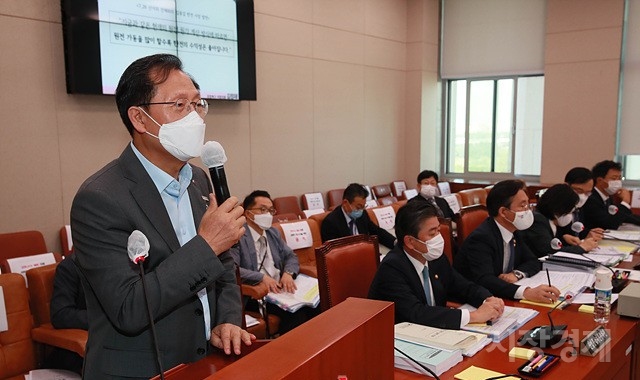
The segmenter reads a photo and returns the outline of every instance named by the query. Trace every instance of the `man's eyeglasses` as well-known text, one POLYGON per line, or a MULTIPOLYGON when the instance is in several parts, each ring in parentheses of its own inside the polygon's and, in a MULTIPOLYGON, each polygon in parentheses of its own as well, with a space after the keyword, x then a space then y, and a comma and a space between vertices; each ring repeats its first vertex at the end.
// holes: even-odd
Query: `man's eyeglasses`
POLYGON ((187 99, 179 99, 173 102, 156 102, 139 104, 138 106, 161 105, 171 105, 172 111, 176 113, 181 115, 185 114, 194 110, 203 118, 207 115, 209 106, 207 100, 201 99, 195 102, 192 102, 187 99))
POLYGON ((260 214, 264 214, 268 213, 272 215, 275 215, 277 211, 275 208, 271 207, 271 208, 264 207, 260 207, 258 208, 254 208, 248 209, 253 211, 254 210, 259 211, 260 214))

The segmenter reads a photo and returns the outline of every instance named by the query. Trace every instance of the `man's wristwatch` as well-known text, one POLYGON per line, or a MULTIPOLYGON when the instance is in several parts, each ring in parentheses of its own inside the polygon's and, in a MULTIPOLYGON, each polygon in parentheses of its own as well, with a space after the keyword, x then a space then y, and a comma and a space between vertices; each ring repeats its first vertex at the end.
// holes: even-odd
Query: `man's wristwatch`
POLYGON ((298 275, 294 272, 290 271, 285 271, 285 273, 287 273, 295 280, 297 276, 298 275))
POLYGON ((521 279, 525 278, 525 273, 519 270, 513 270, 513 273, 517 279, 517 280, 521 280, 521 279))

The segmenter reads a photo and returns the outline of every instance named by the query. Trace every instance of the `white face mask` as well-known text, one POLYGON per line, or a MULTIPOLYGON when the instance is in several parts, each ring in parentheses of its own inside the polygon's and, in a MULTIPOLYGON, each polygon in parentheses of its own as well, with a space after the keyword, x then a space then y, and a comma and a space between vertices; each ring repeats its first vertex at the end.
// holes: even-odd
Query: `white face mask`
POLYGON ((416 238, 413 238, 426 246, 428 252, 424 253, 420 252, 424 259, 428 261, 432 261, 438 259, 442 255, 444 248, 444 243, 445 245, 444 239, 440 233, 431 239, 427 241, 422 241, 416 238))
POLYGON ((254 221, 258 226, 264 230, 265 230, 269 229, 272 225, 273 217, 270 213, 267 213, 263 214, 254 214, 254 221))
POLYGON ((573 214, 571 213, 563 215, 557 217, 556 220, 556 224, 561 227, 564 227, 570 224, 573 220, 573 214))
POLYGON ((622 181, 620 180, 612 180, 608 181, 608 186, 605 190, 609 195, 613 195, 615 194, 622 189, 622 181))
POLYGON ((525 230, 529 228, 533 224, 534 220, 533 212, 531 210, 522 211, 514 212, 515 216, 514 221, 510 222, 516 227, 517 230, 525 230))
POLYGON ((147 131, 146 133, 158 139, 166 151, 181 161, 186 162, 193 158, 200 156, 204 142, 204 138, 206 125, 203 120, 196 111, 192 111, 184 117, 171 123, 166 123, 161 125, 156 121, 141 108, 138 108, 143 112, 160 127, 158 137, 147 131))
POLYGON ((576 204, 576 208, 581 208, 586 202, 588 198, 588 195, 583 193, 584 194, 578 194, 579 198, 579 202, 576 204))
POLYGON ((426 198, 431 198, 436 196, 437 194, 438 189, 436 186, 430 185, 421 185, 420 191, 421 195, 425 197, 426 198))

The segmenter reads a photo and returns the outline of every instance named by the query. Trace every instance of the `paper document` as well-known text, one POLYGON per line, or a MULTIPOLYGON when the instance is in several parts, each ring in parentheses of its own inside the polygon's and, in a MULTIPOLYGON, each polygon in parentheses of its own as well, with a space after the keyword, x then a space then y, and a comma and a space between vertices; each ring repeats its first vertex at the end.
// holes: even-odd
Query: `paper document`
POLYGON ((27 283, 27 287, 28 285, 26 275, 26 271, 30 269, 47 265, 56 263, 55 257, 53 253, 44 253, 40 254, 20 257, 8 259, 6 260, 12 273, 18 273, 22 275, 27 283))
MULTIPOLYGON (((508 336, 522 326, 536 315, 539 313, 533 309, 507 306, 505 306, 503 314, 499 319, 493 321, 491 325, 487 325, 486 323, 470 323, 462 327, 463 330, 477 332, 485 334, 491 337, 494 342, 499 342, 508 336)), ((469 304, 465 304, 460 307, 460 309, 466 309, 470 311, 474 311, 477 309, 469 304)))
POLYGON ((255 318, 248 314, 245 314, 245 319, 246 327, 249 327, 254 326, 259 324, 259 321, 255 318))
MULTIPOLYGON (((463 371, 455 375, 454 378, 460 380, 483 380, 494 377, 499 377, 505 374, 498 372, 478 367, 472 365, 463 371)), ((500 379, 509 380, 517 380, 521 377, 509 376, 500 379)))
POLYGON ((408 358, 409 357, 419 362, 423 365, 428 368, 439 376, 446 371, 458 363, 462 361, 462 356, 459 350, 449 351, 417 344, 397 339, 394 339, 394 347, 403 352, 406 356, 394 349, 394 363, 395 367, 423 374, 428 374, 428 372, 408 358))
POLYGON ((287 311, 294 312, 304 306, 317 307, 320 301, 319 292, 318 281, 317 279, 303 274, 299 274, 296 279, 295 282, 297 289, 295 293, 286 293, 288 292, 274 293, 270 292, 265 297, 266 301, 274 304, 287 311))
MULTIPOLYGON (((591 287, 595 280, 595 276, 593 273, 581 272, 567 272, 549 271, 549 276, 551 284, 560 290, 562 295, 569 293, 575 295, 581 293, 585 287, 591 287)), ((521 286, 527 286, 534 288, 540 285, 548 285, 549 281, 546 274, 546 271, 540 271, 534 276, 517 281, 515 284, 521 286)))
POLYGON ((26 380, 79 380, 81 379, 80 375, 70 371, 57 369, 38 369, 36 370, 31 370, 25 377, 26 380))
MULTIPOLYGON (((583 293, 575 297, 573 303, 578 304, 594 304, 595 300, 595 293, 583 293)), ((612 304, 617 301, 618 297, 618 294, 612 294, 611 297, 611 302, 612 304)))
POLYGON ((621 230, 606 230, 604 233, 604 240, 611 239, 619 239, 636 241, 640 241, 640 231, 636 230, 629 230, 625 231, 621 230))
POLYGON ((476 334, 463 331, 442 329, 406 322, 395 324, 394 333, 396 338, 416 343, 449 350, 462 349, 474 345, 478 339, 476 334))

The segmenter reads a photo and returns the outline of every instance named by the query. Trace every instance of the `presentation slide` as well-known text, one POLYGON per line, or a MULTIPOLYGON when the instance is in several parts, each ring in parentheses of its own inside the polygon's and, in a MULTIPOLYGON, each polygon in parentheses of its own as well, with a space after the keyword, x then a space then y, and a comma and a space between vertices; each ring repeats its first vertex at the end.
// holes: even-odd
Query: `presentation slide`
POLYGON ((239 99, 237 22, 235 1, 231 0, 133 0, 98 0, 102 86, 104 94, 113 94, 122 73, 129 64, 137 59, 151 54, 164 53, 174 54, 180 57, 184 64, 184 70, 191 75, 200 85, 202 97, 210 99, 239 99))

